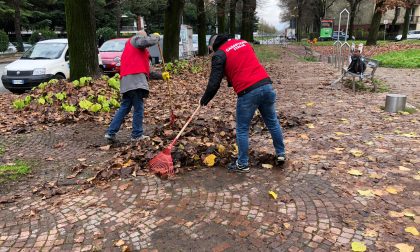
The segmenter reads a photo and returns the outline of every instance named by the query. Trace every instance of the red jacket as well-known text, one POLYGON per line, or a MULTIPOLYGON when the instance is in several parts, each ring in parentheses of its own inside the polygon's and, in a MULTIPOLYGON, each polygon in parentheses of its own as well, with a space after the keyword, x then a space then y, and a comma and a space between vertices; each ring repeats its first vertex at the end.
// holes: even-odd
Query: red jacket
POLYGON ((130 43, 131 39, 129 39, 126 44, 123 52, 121 58, 120 76, 122 78, 127 75, 138 74, 142 73, 149 77, 150 73, 149 57, 149 53, 147 49, 139 49, 135 47, 130 43))
POLYGON ((227 79, 232 85, 234 89, 237 94, 264 79, 269 78, 269 76, 263 67, 259 62, 252 47, 247 41, 241 40, 231 39, 221 46, 218 50, 222 50, 226 54, 225 73, 227 79))

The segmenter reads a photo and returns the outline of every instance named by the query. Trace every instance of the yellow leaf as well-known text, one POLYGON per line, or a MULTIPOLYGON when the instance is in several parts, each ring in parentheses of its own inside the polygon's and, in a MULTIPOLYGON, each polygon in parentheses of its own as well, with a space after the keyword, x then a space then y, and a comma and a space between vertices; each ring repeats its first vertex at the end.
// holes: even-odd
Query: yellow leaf
POLYGON ((399 243, 397 244, 393 245, 400 250, 398 251, 400 252, 413 252, 415 247, 404 243, 399 243))
POLYGON ((415 179, 416 180, 420 180, 420 175, 416 175, 412 177, 415 179))
POLYGON ((391 186, 390 186, 386 188, 386 191, 391 194, 395 194, 393 195, 397 194, 403 190, 401 190, 391 186))
POLYGON ((353 242, 351 243, 352 251, 358 252, 362 252, 366 251, 367 248, 363 242, 353 242))
POLYGON ((291 225, 288 223, 283 223, 283 226, 287 229, 289 229, 291 225))
POLYGON ((415 132, 412 132, 408 133, 404 133, 399 135, 406 137, 413 138, 417 137, 417 134, 415 132))
POLYGON ((222 154, 225 152, 225 147, 223 145, 219 144, 218 147, 218 151, 221 155, 222 154))
POLYGON ((340 121, 344 124, 348 124, 349 123, 348 119, 344 118, 341 118, 340 121))
POLYGON ((364 174, 360 171, 355 169, 352 169, 347 172, 348 173, 355 176, 360 176, 364 174))
POLYGON ((350 149, 350 153, 354 156, 357 157, 360 157, 364 154, 363 151, 357 149, 353 149, 351 151, 350 149))
POLYGON ((119 241, 118 239, 118 241, 114 243, 114 245, 120 247, 126 243, 124 241, 120 239, 119 241))
POLYGON ((349 135, 349 134, 341 132, 333 132, 338 136, 345 136, 349 135))
POLYGON ((409 211, 403 211, 404 216, 412 218, 416 216, 415 214, 409 211))
POLYGON ((372 141, 367 141, 369 142, 365 142, 366 145, 371 146, 374 144, 372 141))
POLYGON ((273 199, 277 199, 278 195, 273 191, 269 191, 268 193, 273 199))
POLYGON ((377 232, 374 230, 368 229, 364 232, 363 236, 368 237, 377 237, 377 232))
POLYGON ((311 107, 314 106, 315 103, 313 102, 309 102, 305 104, 307 107, 311 107))
POLYGON ((133 160, 129 159, 128 161, 123 164, 124 169, 126 167, 128 167, 133 166, 135 163, 133 160))
POLYGON ((410 113, 405 111, 398 111, 399 114, 404 115, 410 115, 410 113))
POLYGON ((333 149, 337 150, 335 151, 342 151, 346 149, 344 148, 338 147, 333 149))
POLYGON ((373 190, 357 190, 360 195, 363 196, 369 197, 373 197, 374 195, 372 191, 373 190))
POLYGON ((395 218, 399 218, 404 216, 404 213, 403 212, 389 211, 389 216, 395 218))
POLYGON ((415 236, 419 236, 420 233, 419 232, 415 227, 409 227, 405 228, 405 231, 409 233, 410 233, 415 236))
POLYGON ((382 190, 374 189, 373 192, 373 194, 379 196, 383 196, 385 194, 382 190))
POLYGON ((373 173, 369 175, 370 178, 375 179, 381 179, 383 176, 379 174, 375 173, 373 173))
POLYGON ((402 171, 411 171, 411 169, 409 168, 407 168, 403 166, 399 166, 399 170, 402 171))
POLYGON ((273 165, 269 164, 262 164, 262 167, 266 169, 272 169, 273 167, 273 165))
POLYGON ((311 129, 315 128, 314 124, 310 123, 311 124, 306 124, 306 126, 310 129, 311 129))
POLYGON ((309 139, 308 135, 304 134, 300 134, 300 137, 305 140, 309 140, 309 139))
POLYGON ((236 143, 234 144, 233 145, 234 148, 233 153, 234 155, 238 155, 238 147, 236 143))
POLYGON ((214 166, 216 157, 214 154, 211 154, 207 156, 204 160, 204 164, 205 164, 210 167, 214 166))

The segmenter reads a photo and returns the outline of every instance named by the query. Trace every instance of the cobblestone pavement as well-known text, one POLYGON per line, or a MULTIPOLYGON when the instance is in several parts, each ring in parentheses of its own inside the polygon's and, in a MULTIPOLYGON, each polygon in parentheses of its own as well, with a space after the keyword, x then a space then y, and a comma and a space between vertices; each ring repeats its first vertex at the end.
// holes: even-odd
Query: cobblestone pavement
MULTIPOLYGON (((418 247, 419 238, 405 234, 403 230, 409 224, 419 227, 419 219, 389 219, 388 210, 412 209, 416 216, 420 215, 419 187, 404 172, 394 173, 389 166, 397 167, 400 162, 415 171, 420 163, 418 140, 386 134, 397 127, 402 131, 406 130, 399 121, 407 123, 411 120, 418 126, 413 115, 383 124, 383 118, 390 116, 379 110, 384 94, 354 94, 349 91, 324 89, 323 85, 336 77, 335 71, 323 63, 295 62, 291 65, 267 65, 269 71, 277 70, 278 74, 271 74, 275 83, 282 81, 277 87, 281 93, 278 104, 279 110, 294 111, 316 126, 310 131, 305 125, 284 130, 289 161, 283 168, 265 169, 253 167, 250 174, 230 174, 222 167, 194 169, 171 180, 163 180, 151 175, 138 176, 130 179, 112 181, 82 190, 73 190, 65 194, 46 199, 32 194, 30 182, 40 177, 49 180, 38 171, 34 178, 5 188, 6 192, 20 194, 20 198, 12 203, 0 204, 0 251, 260 251, 350 251, 352 241, 363 241, 370 251, 397 251, 393 246, 397 243, 405 242, 418 247), (364 180, 347 174, 348 167, 357 167, 367 173, 383 169, 386 177, 395 184, 404 183, 407 188, 399 196, 387 195, 380 198, 364 198, 355 192, 364 180), (342 151, 347 148, 367 148, 364 142, 371 140, 376 149, 369 152, 370 156, 353 164, 351 155, 342 151), (358 130, 339 138, 333 132, 347 132, 354 128, 358 130), (319 106, 333 108, 330 112, 320 113, 319 106), (274 191, 279 195, 276 200, 268 196, 268 191, 274 191), (316 104, 314 108, 309 108, 304 104, 311 101, 316 104), (375 235, 366 231, 376 224, 375 235), (298 91, 300 101, 292 97, 298 91), (387 152, 386 148, 393 150, 396 154, 387 152), (378 133, 385 134, 379 138, 378 133)), ((36 160, 46 167, 45 173, 61 178, 81 158, 87 158, 94 166, 112 157, 113 153, 90 149, 89 145, 101 145, 103 129, 93 124, 61 127, 47 131, 37 131, 29 134, 0 138, 7 149, 5 156, 11 157, 16 156, 36 160), (55 159, 51 161, 44 160, 50 156, 55 159), (54 148, 61 143, 65 143, 61 148, 54 148)), ((253 135, 251 145, 258 146, 253 135)), ((382 186, 381 182, 372 181, 382 186)))

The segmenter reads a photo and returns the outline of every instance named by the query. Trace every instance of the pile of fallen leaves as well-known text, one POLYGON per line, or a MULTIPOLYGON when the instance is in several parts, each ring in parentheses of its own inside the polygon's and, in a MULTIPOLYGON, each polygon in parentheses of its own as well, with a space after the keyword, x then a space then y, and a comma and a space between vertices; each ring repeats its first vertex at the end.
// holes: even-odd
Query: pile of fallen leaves
POLYGON ((104 76, 101 79, 93 80, 89 77, 83 77, 79 80, 71 82, 64 80, 53 80, 41 84, 28 93, 19 96, 9 95, 5 95, 1 102, 4 109, 0 116, 1 121, 0 130, 1 133, 21 133, 29 131, 32 127, 39 128, 53 125, 78 122, 80 120, 90 120, 103 121, 111 116, 109 113, 120 106, 119 81, 119 75, 112 78, 104 76))

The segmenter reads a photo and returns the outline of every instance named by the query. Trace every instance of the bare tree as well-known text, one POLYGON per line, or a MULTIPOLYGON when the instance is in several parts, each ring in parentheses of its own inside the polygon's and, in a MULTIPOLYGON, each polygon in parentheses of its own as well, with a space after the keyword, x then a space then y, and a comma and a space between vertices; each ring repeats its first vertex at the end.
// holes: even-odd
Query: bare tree
POLYGON ((197 22, 198 38, 198 55, 203 56, 207 54, 208 50, 207 51, 206 40, 206 16, 205 9, 204 0, 198 0, 196 1, 197 9, 197 16, 198 24, 197 22))
POLYGON ((355 16, 356 16, 359 9, 360 5, 363 0, 347 0, 347 1, 349 5, 350 12, 349 29, 349 37, 351 38, 354 34, 354 24, 355 16))
POLYGON ((216 1, 217 11, 217 15, 218 29, 218 33, 223 34, 221 33, 225 33, 225 10, 226 0, 218 0, 216 1))
POLYGON ((253 23, 255 19, 256 1, 257 0, 243 0, 242 19, 241 39, 251 42, 253 41, 253 23))
POLYGON ((185 0, 168 0, 168 2, 165 10, 164 31, 165 38, 163 42, 163 48, 164 58, 169 62, 175 60, 179 58, 179 53, 180 25, 181 15, 185 4, 185 0))

